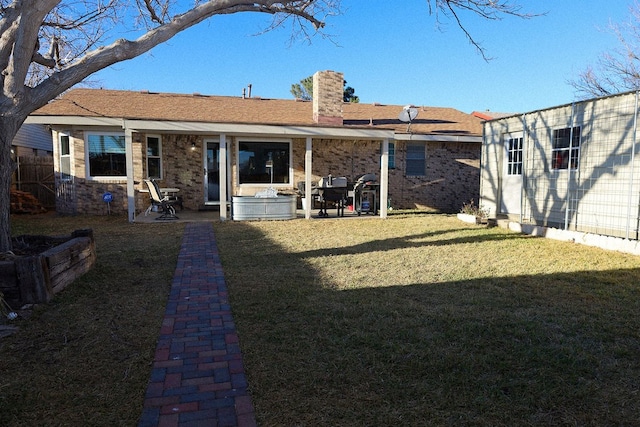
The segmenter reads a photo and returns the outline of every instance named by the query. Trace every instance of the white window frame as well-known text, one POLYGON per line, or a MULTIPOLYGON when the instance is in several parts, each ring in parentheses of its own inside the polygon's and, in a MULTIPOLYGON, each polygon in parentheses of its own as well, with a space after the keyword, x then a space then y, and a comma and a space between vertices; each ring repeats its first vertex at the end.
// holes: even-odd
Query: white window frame
POLYGON ((518 176, 522 175, 523 169, 523 148, 524 138, 521 136, 507 136, 507 140, 508 146, 506 147, 507 161, 507 175, 514 176, 518 176))
MULTIPOLYGON (((88 181, 97 180, 103 181, 110 180, 115 180, 120 181, 126 179, 126 169, 124 175, 115 175, 111 176, 99 175, 92 176, 91 173, 90 155, 89 148, 89 140, 91 135, 108 136, 116 136, 120 137, 125 138, 125 134, 123 132, 97 131, 88 131, 84 133, 85 143, 84 142, 85 150, 86 178, 88 181)), ((124 156, 125 154, 125 165, 126 163, 126 147, 125 145, 124 156)), ((126 139, 125 144, 126 146, 126 139)))
POLYGON ((291 139, 254 138, 246 138, 242 137, 240 138, 236 138, 235 145, 235 151, 236 181, 240 187, 281 187, 279 188, 288 187, 293 188, 293 144, 291 139), (289 157, 288 164, 289 162, 288 182, 284 183, 272 182, 274 183, 241 183, 240 178, 240 144, 245 142, 248 143, 285 143, 288 145, 289 157))
POLYGON ((71 154, 72 150, 73 143, 73 139, 70 133, 66 132, 60 132, 58 135, 58 154, 59 172, 59 176, 61 181, 68 182, 73 180, 73 166, 72 161, 73 159, 71 154), (62 142, 63 137, 66 137, 67 141, 67 153, 63 155, 62 142), (63 169, 64 162, 65 159, 68 164, 68 174, 63 169))
POLYGON ((557 128, 551 130, 551 170, 556 171, 577 170, 579 166, 580 151, 582 135, 581 134, 581 126, 574 126, 573 128, 569 127, 557 128), (569 139, 568 146, 556 147, 558 141, 565 138, 569 139), (570 134, 560 137, 557 134, 562 131, 567 131, 570 134), (564 164, 566 159, 566 165, 564 164))
POLYGON ((162 148, 162 140, 161 135, 152 134, 148 134, 145 138, 145 148, 146 168, 146 172, 147 178, 152 179, 152 178, 160 180, 164 179, 163 178, 163 171, 162 148), (149 159, 157 159, 158 161, 159 172, 158 176, 151 176, 149 170, 150 172, 149 163, 149 159), (157 155, 151 156, 149 154, 149 138, 158 139, 158 151, 157 155))

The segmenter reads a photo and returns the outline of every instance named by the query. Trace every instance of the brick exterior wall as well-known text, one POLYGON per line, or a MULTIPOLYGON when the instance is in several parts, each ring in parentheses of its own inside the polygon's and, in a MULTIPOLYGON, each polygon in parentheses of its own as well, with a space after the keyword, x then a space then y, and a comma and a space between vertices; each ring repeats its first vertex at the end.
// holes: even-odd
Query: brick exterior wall
POLYGON ((396 142, 396 169, 390 172, 389 196, 392 200, 392 206, 404 209, 422 209, 431 211, 455 213, 459 211, 463 203, 468 202, 472 199, 477 203, 479 195, 480 169, 480 143, 470 143, 430 142, 425 144, 426 154, 426 175, 422 177, 407 177, 403 179, 406 161, 405 162, 406 143, 396 142))
POLYGON ((163 179, 158 181, 160 187, 173 187, 181 189, 179 194, 183 199, 184 209, 196 210, 204 204, 204 175, 203 152, 204 137, 195 135, 162 135, 162 149, 163 179), (192 144, 195 144, 195 149, 191 150, 192 144))
MULTIPOLYGON (((389 198, 394 209, 418 209, 443 212, 458 212, 463 203, 473 199, 478 201, 479 187, 480 143, 469 143, 433 142, 425 143, 426 157, 426 177, 405 177, 405 163, 406 141, 395 141, 395 168, 389 170, 389 198)), ((72 169, 74 176, 73 182, 62 182, 56 172, 56 210, 63 214, 90 214, 103 215, 107 213, 107 206, 101 196, 108 191, 114 196, 109 208, 113 214, 127 214, 126 180, 95 181, 86 179, 86 170, 83 132, 79 131, 72 134, 72 169)), ((203 155, 204 137, 199 135, 187 135, 161 134, 163 177, 159 182, 160 187, 178 187, 186 209, 197 210, 204 204, 204 174, 203 155), (196 150, 190 150, 194 142, 196 150)), ((381 141, 329 140, 313 140, 313 180, 317 181, 324 176, 345 177, 352 183, 360 174, 373 173, 379 176, 381 141)), ((133 141, 136 215, 142 212, 149 206, 149 197, 143 181, 147 174, 144 153, 146 145, 146 134, 134 134, 133 141)), ((288 193, 294 192, 297 182, 304 181, 304 164, 306 145, 304 139, 292 139, 292 154, 293 182, 276 189, 288 193)), ((258 188, 239 187, 236 182, 235 139, 228 137, 227 141, 230 158, 232 178, 228 196, 253 194, 258 188)), ((57 144, 54 144, 56 167, 59 160, 57 144)), ((54 132, 54 141, 58 140, 54 132)))
MULTIPOLYGON (((109 213, 118 214, 127 212, 126 179, 113 179, 101 181, 87 179, 87 168, 85 157, 84 132, 77 130, 70 133, 71 139, 71 173, 73 177, 71 181, 62 181, 59 172, 59 147, 57 143, 59 132, 53 132, 56 191, 56 212, 63 214, 79 214, 102 215, 109 213), (105 192, 110 192, 114 198, 108 206, 102 199, 105 192)), ((142 163, 142 144, 134 141, 133 145, 134 161, 134 168, 139 171, 142 163)))
MULTIPOLYGON (((420 209, 429 211, 454 213, 459 211, 463 204, 474 198, 477 204, 479 192, 480 143, 425 143, 426 157, 426 176, 418 177, 405 176, 405 161, 406 143, 402 141, 395 141, 395 168, 389 170, 388 196, 394 209, 420 209)), ((353 182, 359 176, 366 173, 375 173, 379 179, 381 145, 381 141, 362 141, 316 140, 313 144, 313 172, 314 181, 330 174, 335 177, 346 177, 349 182, 353 182)), ((304 181, 304 159, 305 145, 304 140, 294 143, 294 182, 304 181)))

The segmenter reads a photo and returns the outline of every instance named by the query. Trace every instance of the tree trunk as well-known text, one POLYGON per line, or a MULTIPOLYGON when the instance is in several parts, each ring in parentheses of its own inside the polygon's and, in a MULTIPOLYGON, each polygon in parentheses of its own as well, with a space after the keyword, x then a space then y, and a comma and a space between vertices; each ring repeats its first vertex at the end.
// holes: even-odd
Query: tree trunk
POLYGON ((13 140, 24 119, 20 119, 15 117, 7 117, 0 114, 0 254, 12 250, 10 219, 10 199, 11 177, 16 165, 12 157, 11 146, 13 140))

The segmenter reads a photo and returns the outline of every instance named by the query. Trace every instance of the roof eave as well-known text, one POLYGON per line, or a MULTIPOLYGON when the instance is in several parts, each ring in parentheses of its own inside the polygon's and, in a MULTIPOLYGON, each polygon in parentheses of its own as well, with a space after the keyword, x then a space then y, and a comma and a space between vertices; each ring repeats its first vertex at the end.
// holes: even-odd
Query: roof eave
POLYGON ((440 142, 449 142, 472 143, 482 143, 482 136, 470 135, 453 135, 431 134, 418 134, 414 133, 410 134, 402 133, 398 133, 394 135, 394 140, 411 141, 440 142))
POLYGON ((202 133, 249 134, 272 135, 295 137, 350 138, 387 139, 394 139, 394 132, 390 130, 335 127, 280 125, 220 123, 175 121, 136 120, 116 118, 71 116, 29 116, 24 123, 37 123, 55 126, 76 126, 80 127, 99 126, 118 127, 143 132, 147 131, 174 133, 202 133))
POLYGON ((33 115, 28 117, 25 123, 35 123, 56 126, 101 127, 116 127, 141 132, 191 133, 206 134, 254 134, 276 136, 329 138, 342 139, 355 138, 380 140, 385 139, 393 139, 401 141, 420 141, 461 142, 476 143, 482 140, 482 136, 403 133, 398 133, 390 129, 375 129, 369 128, 312 126, 222 123, 177 121, 144 120, 104 117, 67 116, 33 115))

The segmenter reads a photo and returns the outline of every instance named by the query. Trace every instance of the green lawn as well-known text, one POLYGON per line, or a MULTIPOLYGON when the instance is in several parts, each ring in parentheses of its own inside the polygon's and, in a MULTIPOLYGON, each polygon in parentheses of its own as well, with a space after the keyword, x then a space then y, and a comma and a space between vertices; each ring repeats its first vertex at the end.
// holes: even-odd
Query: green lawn
POLYGON ((640 423, 640 335, 640 258, 567 243, 517 235, 498 228, 488 229, 464 224, 449 215, 415 215, 356 221, 338 220, 215 224, 216 231, 259 423, 263 425, 488 425, 632 425, 640 423))
MULTIPOLYGON (((640 419, 640 257, 465 224, 450 215, 394 215, 384 221, 376 218, 214 223, 258 422, 260 426, 587 425, 639 425, 640 419)), ((39 307, 29 319, 20 319, 20 333, 0 341, 0 426, 60 425, 131 426, 137 423, 184 224, 128 224, 123 217, 17 217, 12 218, 13 234, 59 234, 78 228, 94 228, 98 253, 98 265, 47 305, 39 307)))
POLYGON ((159 225, 128 224, 125 217, 58 217, 54 215, 12 217, 13 235, 26 234, 61 235, 82 228, 93 228, 96 241, 97 262, 94 268, 55 297, 51 303, 37 307, 29 319, 18 319, 19 333, 0 341, 0 426, 135 426, 142 412, 142 405, 151 369, 151 365, 185 224, 159 225))

